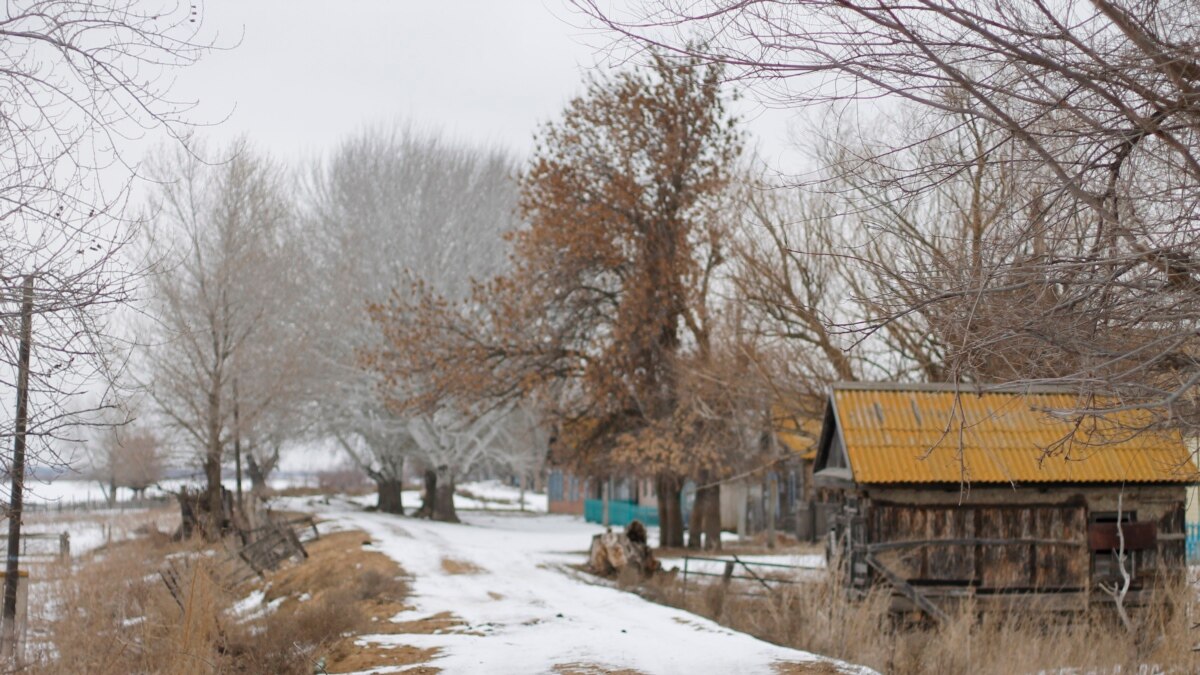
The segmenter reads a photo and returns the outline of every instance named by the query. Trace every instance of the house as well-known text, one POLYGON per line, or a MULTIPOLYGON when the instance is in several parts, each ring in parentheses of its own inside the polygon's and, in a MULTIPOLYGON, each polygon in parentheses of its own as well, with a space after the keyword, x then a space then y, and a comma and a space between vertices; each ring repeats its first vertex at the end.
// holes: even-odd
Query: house
MULTIPOLYGON (((763 531, 766 526, 772 482, 776 483, 775 523, 777 531, 791 533, 803 540, 813 541, 817 532, 825 532, 827 527, 818 528, 814 525, 816 508, 813 503, 815 492, 812 483, 812 467, 816 454, 816 442, 821 430, 821 419, 776 413, 775 448, 769 455, 782 457, 763 470, 740 476, 722 483, 720 495, 722 529, 737 532, 741 535, 751 535, 763 531)), ((763 443, 772 442, 768 437, 763 443)))
MULTIPOLYGON (((560 468, 554 468, 548 474, 548 512, 583 515, 588 522, 603 523, 603 505, 605 480, 582 477, 560 468)), ((623 526, 636 519, 655 527, 658 523, 658 512, 653 479, 622 476, 607 481, 610 490, 609 523, 615 526, 623 526)))
POLYGON ((595 490, 596 482, 573 474, 565 470, 556 468, 549 471, 547 478, 547 487, 548 509, 549 513, 583 515, 585 501, 595 490))
POLYGON ((1072 409, 1077 395, 1059 390, 976 390, 936 385, 836 384, 829 393, 814 469, 814 484, 832 511, 828 550, 831 566, 840 566, 846 587, 860 592, 879 580, 892 584, 894 610, 921 609, 937 617, 959 599, 974 598, 979 608, 1017 603, 1052 610, 1081 610, 1113 599, 1104 589, 1121 580, 1121 550, 1132 585, 1125 604, 1145 602, 1155 587, 1184 573, 1186 487, 1197 480, 1197 467, 1177 432, 1134 431, 1141 413, 1132 410, 1078 425, 1052 411, 1072 409))

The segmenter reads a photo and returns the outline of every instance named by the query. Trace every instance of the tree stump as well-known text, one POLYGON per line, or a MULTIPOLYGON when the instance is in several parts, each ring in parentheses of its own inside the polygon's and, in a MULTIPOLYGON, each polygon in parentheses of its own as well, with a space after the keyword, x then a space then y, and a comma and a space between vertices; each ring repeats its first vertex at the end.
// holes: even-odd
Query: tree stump
POLYGON ((629 524, 624 533, 608 531, 594 536, 589 555, 589 566, 594 573, 604 576, 616 575, 628 568, 633 568, 644 576, 649 576, 659 569, 660 565, 647 543, 646 531, 643 524, 635 520, 629 524))

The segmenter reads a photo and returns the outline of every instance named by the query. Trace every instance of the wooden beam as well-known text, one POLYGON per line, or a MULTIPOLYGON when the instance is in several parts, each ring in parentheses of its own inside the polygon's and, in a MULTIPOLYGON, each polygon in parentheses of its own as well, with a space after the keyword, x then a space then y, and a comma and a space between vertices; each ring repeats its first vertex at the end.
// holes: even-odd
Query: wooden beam
POLYGON ((866 562, 886 578, 893 587, 911 600, 920 609, 940 623, 948 623, 948 616, 938 607, 904 579, 878 560, 872 553, 868 552, 865 557, 866 562))
POLYGON ((991 546, 1024 545, 1030 544, 1041 545, 1086 546, 1088 542, 1084 540, 1070 540, 1031 538, 1014 539, 1010 538, 957 538, 953 539, 909 540, 876 543, 867 545, 866 550, 870 553, 923 546, 973 546, 978 545, 991 546))

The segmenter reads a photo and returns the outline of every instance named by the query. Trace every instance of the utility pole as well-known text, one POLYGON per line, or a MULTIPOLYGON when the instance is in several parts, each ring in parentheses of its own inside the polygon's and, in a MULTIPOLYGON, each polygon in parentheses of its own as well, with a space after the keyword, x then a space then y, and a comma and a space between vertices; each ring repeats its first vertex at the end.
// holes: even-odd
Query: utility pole
POLYGON ((777 474, 772 470, 768 475, 768 493, 766 513, 767 527, 767 548, 773 550, 776 546, 776 509, 779 503, 778 480, 777 474))
POLYGON ((236 501, 238 514, 245 521, 245 514, 243 504, 243 478, 241 457, 239 402, 237 380, 234 376, 232 384, 233 392, 234 444, 236 475, 236 501))
MULTIPOLYGON (((778 487, 778 476, 773 465, 767 475, 768 481, 768 493, 766 503, 767 537, 767 548, 773 550, 776 546, 776 511, 779 502, 778 487)), ((776 434, 773 423, 768 417, 768 429, 771 457, 778 458, 778 448, 776 434)))
POLYGON ((18 653, 16 615, 18 592, 20 543, 23 502, 23 491, 28 413, 28 390, 31 347, 31 335, 33 292, 33 276, 28 274, 24 278, 21 308, 21 322, 19 351, 13 461, 11 465, 11 483, 10 506, 8 512, 9 526, 5 575, 3 613, 3 652, 14 664, 18 653))

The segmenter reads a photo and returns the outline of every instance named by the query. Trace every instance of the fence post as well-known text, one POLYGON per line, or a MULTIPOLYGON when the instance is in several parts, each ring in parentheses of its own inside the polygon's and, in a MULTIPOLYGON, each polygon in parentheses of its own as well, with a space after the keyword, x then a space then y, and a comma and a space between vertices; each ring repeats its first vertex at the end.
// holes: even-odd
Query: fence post
POLYGON ((772 471, 768 475, 768 495, 766 507, 767 533, 767 548, 771 550, 775 549, 776 545, 776 509, 778 505, 778 482, 776 473, 772 471))
POLYGON ((64 532, 60 533, 59 540, 60 548, 59 555, 61 561, 69 561, 70 557, 70 541, 69 532, 64 532))
POLYGON ((610 527, 611 523, 612 482, 610 477, 602 485, 602 524, 606 529, 610 527))

